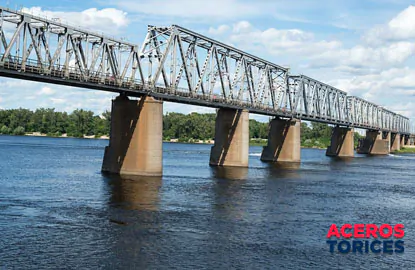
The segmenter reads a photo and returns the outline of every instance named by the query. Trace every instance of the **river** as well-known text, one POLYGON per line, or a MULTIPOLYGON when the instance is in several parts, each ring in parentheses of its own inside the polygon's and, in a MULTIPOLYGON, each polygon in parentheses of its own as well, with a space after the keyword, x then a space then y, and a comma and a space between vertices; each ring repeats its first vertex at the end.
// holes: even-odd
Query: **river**
POLYGON ((359 156, 345 160, 327 158, 323 150, 302 149, 302 163, 297 166, 277 166, 260 162, 261 147, 250 147, 250 169, 220 169, 208 167, 210 145, 164 143, 164 174, 162 178, 143 178, 132 180, 125 180, 100 174, 102 159, 107 140, 8 136, 0 136, 0 269, 42 269, 46 268, 93 269, 299 269, 309 268, 322 269, 347 268, 413 268, 415 264, 415 155, 408 154, 373 157, 359 156), (330 253, 326 235, 331 223, 342 224, 348 223, 405 224, 405 252, 401 254, 349 254, 330 253))

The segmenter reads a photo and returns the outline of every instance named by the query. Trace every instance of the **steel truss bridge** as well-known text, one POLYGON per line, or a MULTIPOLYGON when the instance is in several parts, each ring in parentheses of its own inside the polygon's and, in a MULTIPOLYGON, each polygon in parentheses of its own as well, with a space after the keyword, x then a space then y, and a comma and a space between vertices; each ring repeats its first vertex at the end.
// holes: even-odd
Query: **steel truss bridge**
POLYGON ((137 97, 146 95, 168 101, 220 108, 246 109, 253 113, 286 118, 294 118, 365 129, 387 131, 410 135, 410 123, 408 118, 355 96, 348 96, 347 93, 319 81, 303 75, 291 75, 288 69, 199 34, 178 26, 162 27, 149 26, 145 40, 141 46, 82 29, 63 24, 58 21, 46 19, 0 7, 0 76, 122 93, 137 97))

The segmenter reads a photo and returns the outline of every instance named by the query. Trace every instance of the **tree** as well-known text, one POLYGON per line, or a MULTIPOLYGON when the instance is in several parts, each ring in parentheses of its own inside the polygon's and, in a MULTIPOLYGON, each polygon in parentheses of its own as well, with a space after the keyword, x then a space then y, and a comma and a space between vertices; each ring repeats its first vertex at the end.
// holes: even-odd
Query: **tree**
POLYGON ((4 135, 10 134, 10 129, 5 125, 4 124, 0 130, 0 134, 6 134, 4 135))
POLYGON ((82 109, 78 109, 74 111, 69 115, 68 135, 70 136, 79 137, 83 137, 83 135, 93 135, 94 126, 93 113, 92 111, 86 111, 82 109))
POLYGON ((13 130, 13 135, 25 135, 25 129, 21 126, 19 126, 13 130))

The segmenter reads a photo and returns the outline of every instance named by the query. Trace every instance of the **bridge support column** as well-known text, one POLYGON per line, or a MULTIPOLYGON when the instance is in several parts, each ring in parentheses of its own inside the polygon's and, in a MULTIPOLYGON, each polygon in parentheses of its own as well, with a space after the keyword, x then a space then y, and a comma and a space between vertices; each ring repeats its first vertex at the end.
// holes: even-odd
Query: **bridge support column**
POLYGON ((261 159, 262 161, 273 162, 301 162, 301 141, 300 137, 301 129, 301 124, 300 120, 284 120, 276 118, 269 123, 268 145, 264 147, 262 152, 261 159))
POLYGON ((326 151, 326 155, 334 157, 336 156, 341 157, 354 157, 354 128, 341 127, 337 126, 333 128, 330 145, 326 151))
POLYGON ((390 132, 382 132, 382 138, 388 140, 389 140, 390 143, 391 141, 392 133, 390 132))
POLYGON ((406 136, 404 135, 400 135, 400 145, 402 149, 406 144, 406 136))
POLYGON ((405 147, 406 146, 410 146, 410 137, 407 135, 401 135, 401 146, 405 147))
POLYGON ((163 103, 154 99, 149 97, 138 100, 129 100, 125 95, 121 95, 112 101, 111 124, 111 128, 109 146, 106 147, 102 168, 102 171, 116 174, 125 175, 162 176, 162 129, 163 103))
POLYGON ((392 133, 391 136, 391 148, 390 150, 391 152, 398 151, 401 149, 401 138, 400 134, 396 133, 392 133))
POLYGON ((211 149, 210 158, 210 166, 225 166, 244 167, 248 167, 249 149, 249 112, 245 110, 224 109, 222 108, 218 110, 215 127, 215 142, 211 149))
POLYGON ((383 139, 382 132, 376 131, 372 131, 368 130, 367 132, 366 130, 366 136, 365 138, 360 140, 359 143, 357 150, 357 153, 362 154, 381 155, 385 155, 389 154, 390 150, 390 140, 388 139, 383 139))

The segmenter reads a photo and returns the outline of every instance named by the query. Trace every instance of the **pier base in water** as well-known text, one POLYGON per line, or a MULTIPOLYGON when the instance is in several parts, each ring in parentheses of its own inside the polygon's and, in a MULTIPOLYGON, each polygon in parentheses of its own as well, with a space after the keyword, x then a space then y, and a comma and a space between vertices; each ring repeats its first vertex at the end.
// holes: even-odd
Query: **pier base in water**
POLYGON ((215 127, 215 141, 214 145, 211 149, 210 158, 210 166, 225 166, 248 167, 249 151, 249 112, 245 110, 224 109, 222 108, 218 110, 215 127))
POLYGON ((285 120, 276 118, 271 121, 269 125, 268 144, 263 149, 261 157, 261 161, 274 162, 301 162, 301 142, 300 138, 301 128, 301 124, 300 120, 285 120))
POLYGON ((112 102, 110 144, 106 147, 101 171, 115 174, 126 175, 162 176, 162 129, 163 103, 148 97, 137 100, 130 100, 127 96, 120 95, 112 102))
POLYGON ((339 157, 354 157, 354 129, 345 127, 341 127, 335 126, 333 130, 331 138, 331 143, 326 152, 326 156, 339 157))
POLYGON ((391 148, 390 150, 391 152, 398 151, 401 149, 401 135, 397 133, 392 133, 391 136, 391 148))
POLYGON ((365 138, 360 140, 359 143, 357 150, 357 153, 361 154, 382 155, 386 155, 390 153, 390 134, 391 133, 387 134, 386 139, 383 138, 382 133, 383 132, 375 131, 366 131, 366 136, 365 138))

